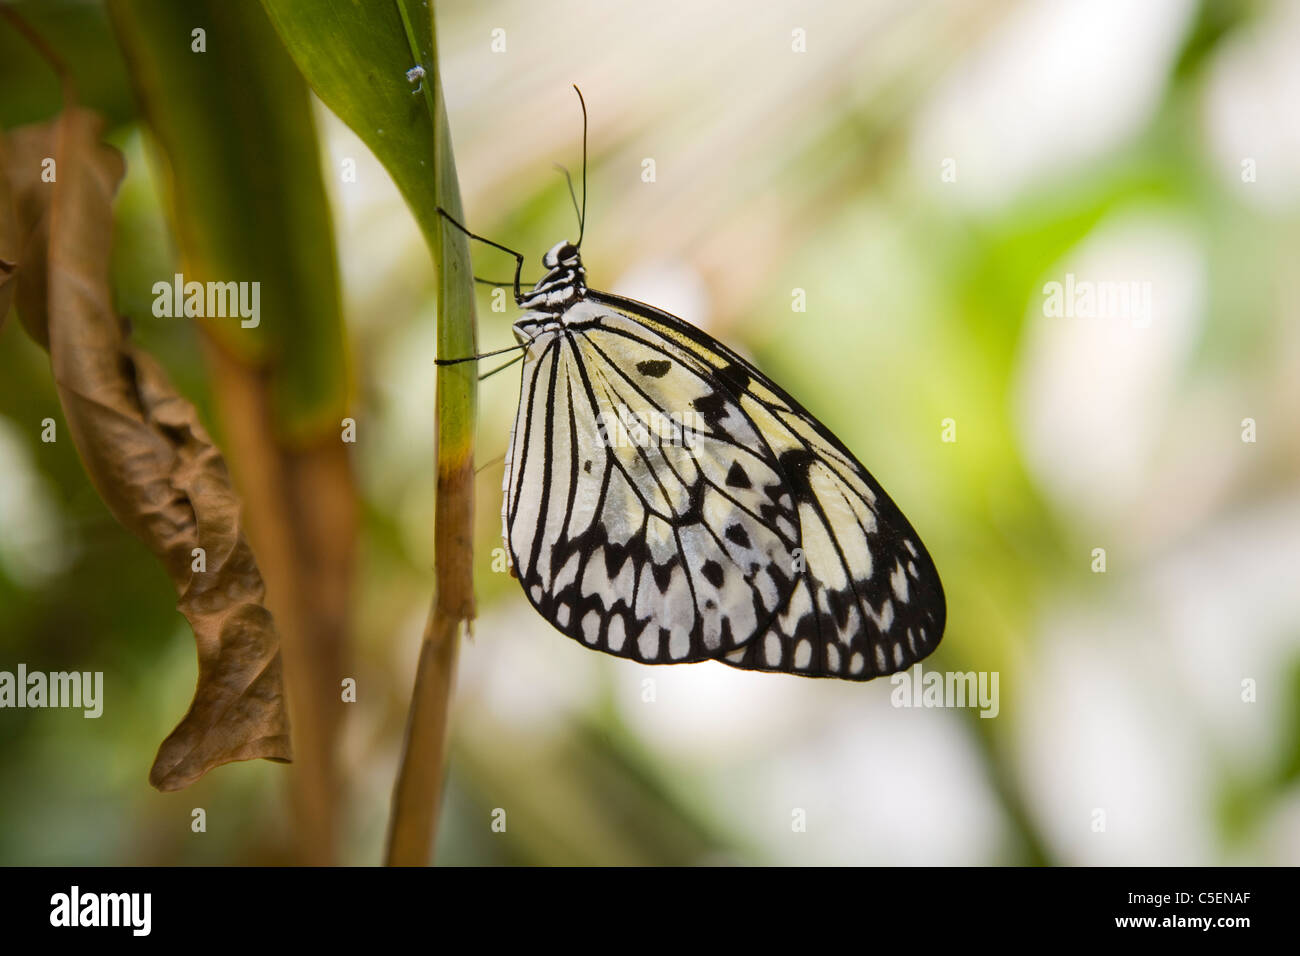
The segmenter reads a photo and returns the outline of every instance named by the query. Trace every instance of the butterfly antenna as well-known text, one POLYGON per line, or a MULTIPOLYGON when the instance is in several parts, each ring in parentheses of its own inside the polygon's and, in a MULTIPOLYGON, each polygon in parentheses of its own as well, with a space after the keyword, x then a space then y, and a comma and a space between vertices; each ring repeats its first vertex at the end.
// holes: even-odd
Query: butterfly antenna
POLYGON ((469 230, 442 207, 438 206, 436 212, 469 238, 481 242, 512 255, 516 260, 515 276, 513 282, 515 299, 517 303, 522 300, 522 294, 520 286, 520 279, 524 258, 523 254, 491 240, 473 233, 469 230))
POLYGON ((553 164, 555 169, 564 175, 568 187, 575 212, 579 219, 581 233, 581 226, 582 218, 579 204, 571 176, 568 169, 559 163, 553 164))
POLYGON ((588 117, 584 97, 575 83, 573 87, 578 96, 583 114, 583 148, 582 171, 582 202, 579 216, 580 232, 576 247, 580 249, 585 229, 585 213, 587 190, 587 151, 588 129, 588 117))

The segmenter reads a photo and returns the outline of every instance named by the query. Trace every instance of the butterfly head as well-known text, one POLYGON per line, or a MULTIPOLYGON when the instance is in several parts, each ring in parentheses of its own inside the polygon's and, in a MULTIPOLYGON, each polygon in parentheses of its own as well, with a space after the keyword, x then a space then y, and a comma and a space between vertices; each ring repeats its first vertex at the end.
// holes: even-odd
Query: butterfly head
POLYGON ((567 239, 552 247, 544 256, 542 262, 547 272, 532 290, 522 296, 519 303, 522 308, 534 311, 560 313, 585 296, 587 291, 585 273, 578 248, 567 239))
POLYGON ((563 240, 550 249, 543 257, 543 266, 548 269, 554 269, 558 267, 576 268, 582 270, 579 250, 569 240, 563 240))

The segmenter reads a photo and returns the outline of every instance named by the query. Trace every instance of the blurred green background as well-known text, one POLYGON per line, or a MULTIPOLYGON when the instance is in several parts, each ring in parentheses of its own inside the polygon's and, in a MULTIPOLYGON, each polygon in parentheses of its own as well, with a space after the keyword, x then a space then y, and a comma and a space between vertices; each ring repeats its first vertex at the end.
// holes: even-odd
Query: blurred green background
MULTIPOLYGON (((844 439, 910 517, 936 560, 949 598, 948 634, 924 669, 998 672, 1000 711, 894 708, 888 680, 862 685, 739 672, 714 663, 653 669, 592 653, 550 629, 492 562, 499 541, 501 464, 518 395, 516 369, 485 380, 479 398, 476 572, 480 616, 460 656, 447 801, 436 854, 438 863, 1087 864, 1300 864, 1300 287, 1300 6, 1289 2, 874 2, 609 4, 571 0, 438 5, 440 66, 469 226, 528 255, 531 279, 542 251, 578 230, 558 163, 579 169, 582 125, 571 83, 582 87, 591 117, 585 257, 590 283, 673 311, 743 351, 844 439), (1047 315, 1045 284, 1137 282, 1151 293, 1150 319, 1047 315)), ((62 419, 45 355, 11 318, 0 334, 0 669, 104 670, 107 702, 98 721, 74 711, 0 710, 0 864, 250 863, 292 860, 286 767, 260 762, 223 766, 181 794, 157 794, 145 781, 154 750, 187 707, 195 673, 193 642, 165 573, 99 502, 69 441, 40 442, 41 419, 62 419), (206 808, 207 833, 190 832, 192 808, 206 808)), ((354 134, 314 101, 315 136, 332 222, 349 358, 337 385, 360 437, 349 449, 361 514, 347 665, 360 690, 338 726, 341 863, 380 860, 410 688, 432 582, 434 285, 428 249, 394 185, 354 134)), ((72 67, 85 102, 105 113, 129 168, 117 202, 114 270, 117 305, 223 442, 216 389, 195 323, 152 316, 152 284, 181 270, 163 163, 115 27, 99 2, 15 3, 72 67)), ((0 20, 0 125, 49 119, 61 108, 56 78, 16 32, 0 20)), ((479 346, 508 346, 515 310, 481 290, 479 346)), ((179 58, 162 82, 204 82, 208 60, 179 58)), ((477 274, 506 279, 511 259, 476 247, 477 274)), ((236 112, 218 135, 245 137, 236 112)))

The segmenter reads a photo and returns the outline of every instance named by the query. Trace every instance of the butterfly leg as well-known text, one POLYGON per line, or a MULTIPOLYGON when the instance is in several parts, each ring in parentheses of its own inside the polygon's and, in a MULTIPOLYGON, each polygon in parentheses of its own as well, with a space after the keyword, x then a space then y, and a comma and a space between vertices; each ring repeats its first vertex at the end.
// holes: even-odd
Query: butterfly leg
POLYGON ((486 238, 473 233, 440 206, 437 209, 438 214, 469 238, 484 243, 514 256, 516 260, 516 269, 513 283, 515 299, 517 304, 521 301, 523 297, 520 286, 520 277, 525 256, 518 252, 486 238))
POLYGON ((512 359, 500 366, 489 371, 479 375, 479 381, 482 381, 491 376, 512 366, 523 359, 524 357, 522 354, 512 359))
POLYGON ((449 359, 435 358, 435 365, 440 366, 445 366, 463 363, 463 362, 474 361, 508 352, 526 348, 527 344, 519 344, 481 354, 449 359))

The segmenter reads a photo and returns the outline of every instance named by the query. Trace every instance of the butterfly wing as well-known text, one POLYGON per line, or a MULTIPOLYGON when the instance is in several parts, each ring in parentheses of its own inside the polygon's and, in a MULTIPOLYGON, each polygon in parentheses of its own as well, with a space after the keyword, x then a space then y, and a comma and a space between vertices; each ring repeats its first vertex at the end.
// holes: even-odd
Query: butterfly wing
POLYGON ((539 358, 527 368, 507 475, 506 532, 520 577, 534 605, 562 631, 594 647, 653 664, 715 658, 737 667, 862 680, 904 669, 934 650, 944 630, 945 606, 937 571, 911 525, 861 464, 821 423, 744 359, 681 319, 632 300, 593 291, 565 315, 565 330, 534 344, 539 358), (649 440, 607 427, 621 416, 632 421, 676 420, 685 424, 678 443, 649 440))

